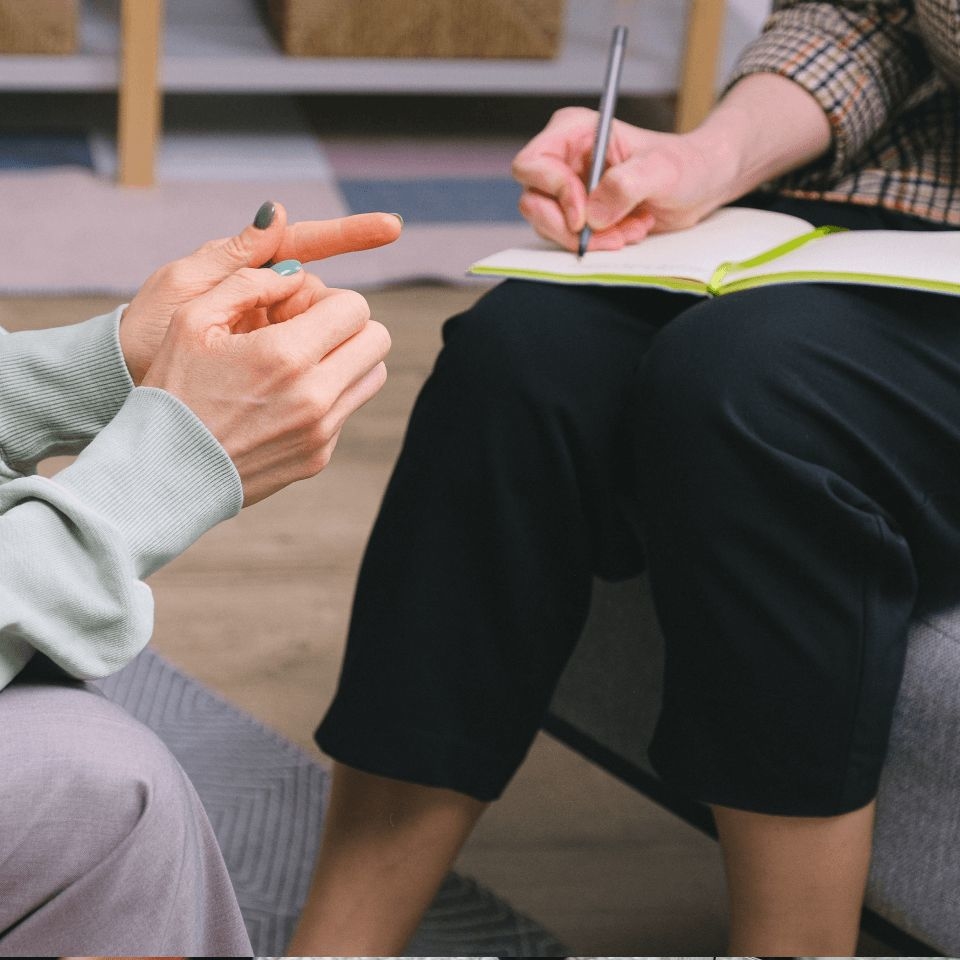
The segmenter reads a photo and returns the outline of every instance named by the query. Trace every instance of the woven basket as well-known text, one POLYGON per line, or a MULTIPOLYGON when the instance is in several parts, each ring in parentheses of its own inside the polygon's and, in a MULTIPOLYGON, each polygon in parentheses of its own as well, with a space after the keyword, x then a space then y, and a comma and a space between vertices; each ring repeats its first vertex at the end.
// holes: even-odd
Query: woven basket
POLYGON ((295 56, 469 58, 550 58, 557 54, 563 30, 564 0, 359 0, 268 0, 268 10, 284 51, 295 56))
POLYGON ((67 54, 75 52, 77 45, 77 30, 79 0, 0 0, 0 53, 31 54, 67 54))

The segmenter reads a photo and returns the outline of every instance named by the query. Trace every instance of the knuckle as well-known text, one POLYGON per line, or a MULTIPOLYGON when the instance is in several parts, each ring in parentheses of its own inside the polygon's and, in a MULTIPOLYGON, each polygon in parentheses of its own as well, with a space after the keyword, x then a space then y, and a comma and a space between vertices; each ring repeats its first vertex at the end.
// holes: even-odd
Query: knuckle
POLYGON ((534 227, 536 234, 543 239, 548 241, 560 243, 560 239, 554 235, 541 224, 535 224, 534 227))
POLYGON ((310 393, 305 402, 305 415, 310 426, 312 438, 315 442, 328 440, 325 434, 325 424, 334 401, 326 391, 315 390, 310 393))
POLYGON ((314 460, 315 471, 318 473, 321 472, 328 467, 332 459, 332 450, 326 447, 324 447, 317 455, 314 460))
POLYGON ((386 327, 377 321, 370 320, 363 331, 373 342, 373 346, 377 356, 382 360, 390 351, 392 344, 392 339, 390 334, 386 327))
POLYGON ((341 426, 328 410, 317 422, 315 426, 315 446, 318 448, 327 448, 341 426))
POLYGON ((246 239, 243 235, 235 235, 228 238, 223 244, 221 249, 224 256, 231 261, 243 263, 247 263, 251 255, 250 247, 246 239))
POLYGON ((235 271, 224 281, 228 293, 231 298, 242 304, 257 303, 266 285, 271 282, 271 278, 265 275, 269 272, 275 277, 272 271, 262 271, 252 268, 246 267, 235 271))
POLYGON ((596 115, 596 111, 586 107, 578 106, 565 106, 558 109, 551 115, 550 122, 551 124, 555 123, 559 125, 576 124, 583 122, 586 119, 592 121, 596 115))
POLYGON ((329 440, 325 440, 314 447, 306 458, 306 466, 312 476, 319 473, 328 466, 332 458, 332 451, 329 440))
POLYGON ((172 330, 177 331, 187 329, 193 326, 198 315, 200 308, 192 301, 176 308, 171 315, 169 326, 172 330))
POLYGON ((386 365, 382 361, 371 371, 371 396, 379 391, 385 384, 388 377, 388 373, 386 365))
POLYGON ((534 212, 540 209, 544 202, 545 198, 544 194, 533 188, 527 188, 523 190, 518 200, 518 207, 523 210, 534 212))
POLYGON ((559 187, 556 194, 556 201, 563 209, 575 202, 582 190, 579 183, 572 175, 562 182, 559 187))
POLYGON ((545 198, 529 191, 521 195, 518 204, 518 209, 521 214, 534 228, 540 235, 544 235, 544 230, 549 222, 552 213, 545 198))
POLYGON ((366 324, 370 318, 371 312, 369 304, 365 297, 356 291, 348 290, 345 294, 349 308, 362 324, 366 324))
POLYGON ((264 376, 269 375, 271 379, 277 379, 282 382, 293 379, 302 373, 303 359, 284 341, 275 341, 264 353, 262 360, 264 369, 264 376))
POLYGON ((293 223, 288 223, 285 229, 286 235, 285 246, 289 245, 290 248, 295 250, 305 246, 309 246, 309 234, 308 225, 304 222, 298 221, 293 223))
POLYGON ((239 287, 243 289, 258 289, 262 286, 264 281, 269 281, 270 277, 267 274, 277 275, 272 271, 268 271, 250 267, 243 267, 233 272, 232 275, 239 287))
POLYGON ((302 292, 309 302, 313 302, 313 298, 318 299, 326 292, 327 288, 323 281, 315 274, 303 270, 304 275, 303 280, 302 292))
POLYGON ((304 418, 309 425, 310 431, 318 431, 316 439, 322 439, 326 421, 330 414, 330 411, 337 399, 333 391, 327 387, 314 385, 314 387, 306 392, 303 398, 303 404, 304 418))
POLYGON ((365 327, 370 319, 371 312, 368 302, 360 293, 352 290, 343 289, 337 291, 335 295, 335 303, 337 308, 349 322, 354 332, 358 332, 365 327))
POLYGON ((533 150, 525 148, 516 154, 511 163, 511 176, 522 183, 529 174, 530 170, 531 158, 533 154, 533 150))
POLYGON ((163 282, 167 281, 174 269, 175 265, 178 261, 173 261, 171 262, 167 262, 152 272, 150 280, 154 282, 163 282))
POLYGON ((627 199, 636 191, 636 176, 630 165, 622 164, 608 171, 607 179, 609 187, 612 193, 620 198, 627 199))
POLYGON ((151 279, 159 285, 173 287, 179 287, 186 274, 187 266, 183 260, 175 260, 166 264, 155 271, 151 279))
POLYGON ((194 252, 192 256, 202 256, 208 254, 223 244, 224 240, 209 240, 200 245, 194 252))

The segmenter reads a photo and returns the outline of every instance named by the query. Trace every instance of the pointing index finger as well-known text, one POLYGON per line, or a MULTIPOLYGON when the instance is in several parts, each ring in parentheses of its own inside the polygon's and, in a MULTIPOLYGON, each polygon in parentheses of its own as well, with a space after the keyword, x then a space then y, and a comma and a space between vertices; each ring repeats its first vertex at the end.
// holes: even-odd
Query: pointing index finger
POLYGON ((346 253, 371 249, 396 241, 402 231, 402 220, 398 215, 378 212, 353 215, 330 220, 302 221, 288 225, 273 260, 293 259, 306 262, 346 253))

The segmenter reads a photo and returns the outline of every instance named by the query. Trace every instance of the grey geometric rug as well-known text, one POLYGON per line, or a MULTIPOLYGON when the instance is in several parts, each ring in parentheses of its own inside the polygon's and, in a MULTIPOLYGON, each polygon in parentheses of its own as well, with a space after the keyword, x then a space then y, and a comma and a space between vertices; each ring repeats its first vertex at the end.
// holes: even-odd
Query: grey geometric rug
MULTIPOLYGON (((256 956, 282 956, 307 892, 326 805, 329 777, 323 766, 303 750, 228 703, 148 649, 123 670, 97 684, 106 695, 156 732, 172 751, 194 783, 221 845, 256 956)), ((451 872, 407 951, 410 956, 566 957, 568 951, 543 928, 470 879, 451 872)))

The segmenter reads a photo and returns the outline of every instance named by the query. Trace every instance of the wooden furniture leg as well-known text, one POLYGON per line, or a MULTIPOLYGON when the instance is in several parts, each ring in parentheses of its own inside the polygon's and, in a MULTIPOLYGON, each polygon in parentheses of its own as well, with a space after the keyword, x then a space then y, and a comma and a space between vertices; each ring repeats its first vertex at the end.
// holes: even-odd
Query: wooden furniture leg
POLYGON ((715 100, 719 53, 725 19, 726 0, 689 0, 681 74, 676 107, 675 132, 685 132, 697 126, 708 113, 715 100))
POLYGON ((155 178, 155 158, 160 131, 162 99, 159 83, 159 67, 162 42, 163 0, 121 0, 121 70, 119 90, 117 141, 118 157, 118 181, 123 186, 152 186, 155 178))

